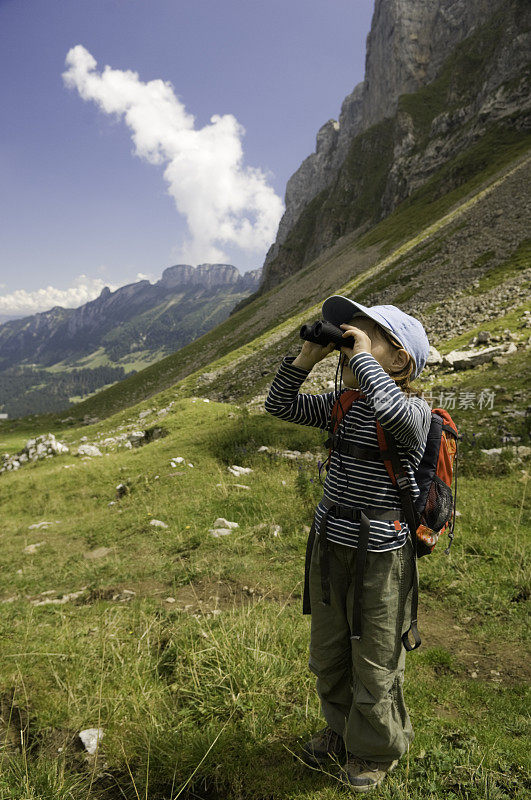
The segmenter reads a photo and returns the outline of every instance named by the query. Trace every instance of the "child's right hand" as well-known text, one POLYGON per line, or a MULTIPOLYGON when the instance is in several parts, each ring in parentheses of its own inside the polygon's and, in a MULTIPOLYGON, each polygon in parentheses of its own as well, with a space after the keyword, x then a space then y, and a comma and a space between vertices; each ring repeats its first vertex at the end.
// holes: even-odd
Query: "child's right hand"
POLYGON ((318 344, 311 342, 305 340, 300 353, 293 363, 296 366, 300 366, 304 369, 310 369, 317 363, 326 357, 333 351, 335 346, 333 342, 326 346, 322 346, 318 344))

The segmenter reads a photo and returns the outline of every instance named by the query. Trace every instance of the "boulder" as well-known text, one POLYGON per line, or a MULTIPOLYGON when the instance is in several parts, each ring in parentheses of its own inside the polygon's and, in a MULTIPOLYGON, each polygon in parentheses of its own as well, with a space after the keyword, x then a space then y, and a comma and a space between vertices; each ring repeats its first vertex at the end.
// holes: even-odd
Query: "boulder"
POLYGON ((97 446, 92 444, 83 444, 78 447, 77 454, 79 456, 86 456, 93 457, 102 456, 101 452, 97 446))
POLYGON ((460 350, 456 350, 452 351, 443 357, 443 365, 457 369, 465 369, 470 368, 492 361, 495 356, 508 355, 516 351, 516 346, 512 341, 509 345, 501 344, 480 349, 460 350))
POLYGON ((429 348, 429 354, 426 363, 428 366, 436 364, 441 364, 443 361, 443 357, 436 348, 430 345, 429 348))

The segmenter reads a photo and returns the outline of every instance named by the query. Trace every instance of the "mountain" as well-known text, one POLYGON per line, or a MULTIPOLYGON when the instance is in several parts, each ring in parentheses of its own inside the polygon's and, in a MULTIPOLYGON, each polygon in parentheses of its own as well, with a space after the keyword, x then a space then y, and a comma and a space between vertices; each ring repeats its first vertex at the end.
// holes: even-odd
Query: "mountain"
POLYGON ((234 266, 223 264, 202 264, 195 268, 189 265, 177 265, 165 269, 160 280, 152 284, 147 279, 123 286, 112 293, 108 287, 103 288, 98 298, 74 309, 67 309, 57 306, 50 310, 7 322, 0 326, 0 369, 28 363, 51 367, 62 360, 72 366, 98 349, 103 348, 107 363, 130 359, 132 353, 147 355, 162 348, 166 353, 172 352, 208 330, 227 315, 229 306, 257 286, 260 270, 254 270, 241 275, 234 266))
MULTIPOLYGON (((300 326, 320 317, 324 298, 341 293, 367 305, 393 303, 421 320, 436 350, 414 385, 433 408, 448 409, 459 430, 458 458, 455 462, 455 542, 442 535, 434 554, 419 564, 421 649, 411 696, 413 718, 423 722, 425 741, 441 742, 428 757, 398 766, 398 779, 411 785, 411 798, 526 798, 523 762, 528 757, 522 703, 531 676, 525 643, 529 617, 524 528, 531 451, 529 382, 531 245, 530 224, 531 142, 524 135, 524 97, 506 114, 510 87, 500 92, 502 125, 481 133, 477 115, 449 132, 449 147, 478 134, 453 157, 435 147, 430 157, 442 160, 425 183, 422 171, 430 156, 415 126, 423 119, 428 137, 435 118, 451 120, 465 81, 464 70, 453 93, 432 82, 399 97, 398 104, 411 110, 418 149, 405 152, 403 180, 421 183, 387 213, 390 159, 399 166, 401 150, 389 152, 387 121, 369 127, 355 147, 349 183, 342 165, 343 202, 330 190, 328 206, 317 194, 301 213, 298 244, 307 264, 285 263, 268 288, 198 339, 62 412, 0 422, 0 507, 2 516, 4 671, 0 728, 3 733, 2 795, 14 797, 54 797, 168 797, 170 783, 198 798, 332 797, 333 787, 303 785, 282 742, 296 741, 306 716, 318 715, 317 697, 308 704, 304 625, 300 620, 305 539, 323 490, 326 431, 276 418, 265 412, 265 399, 283 357, 301 351, 300 326), (80 750, 79 729, 96 722, 94 695, 106 677, 101 720, 105 761, 88 760, 80 750), (363 196, 380 211, 328 243, 335 218, 340 228, 363 196), (276 758, 263 757, 266 742, 272 743, 276 758), (215 758, 201 757, 216 745, 215 758)), ((497 79, 474 36, 492 36, 491 58, 501 57, 501 73, 521 44, 521 25, 500 54, 495 39, 505 33, 483 14, 480 27, 447 52, 449 84, 467 58, 472 87, 478 51, 485 82, 497 79)), ((324 393, 341 387, 337 354, 330 354, 303 379, 301 394, 324 393)), ((463 3, 432 0, 428 8, 459 12, 463 3)), ((429 3, 393 1, 404 16, 429 3)), ((388 56, 399 75, 404 42, 388 56)), ((287 259, 289 236, 279 253, 287 259)))
POLYGON ((3 375, 0 397, 0 408, 11 416, 34 411, 58 410, 67 406, 69 396, 79 397, 121 379, 138 368, 172 353, 202 335, 225 319, 234 305, 259 286, 260 270, 252 270, 242 275, 234 266, 226 264, 202 264, 196 267, 180 264, 165 269, 160 280, 153 284, 146 279, 121 287, 112 293, 107 286, 96 299, 74 309, 67 309, 57 306, 48 311, 9 321, 0 326, 0 371, 3 375))
MULTIPOLYGON (((372 24, 367 43, 365 78, 343 102, 339 120, 328 120, 317 133, 316 148, 288 181, 285 197, 286 211, 280 223, 277 236, 265 259, 262 282, 256 297, 308 265, 318 254, 352 232, 361 235, 394 211, 404 201, 423 204, 427 195, 434 200, 447 194, 494 162, 501 163, 525 143, 529 130, 529 26, 531 6, 523 0, 414 0, 376 0, 372 24)), ((251 302, 252 296, 246 298, 231 313, 251 302)))
MULTIPOLYGON (((69 408, 68 420, 104 418, 164 391, 168 397, 198 395, 223 401, 251 403, 260 398, 283 354, 298 351, 300 324, 319 317, 323 299, 331 294, 347 294, 367 304, 394 303, 420 319, 436 348, 495 324, 513 330, 528 324, 521 314, 529 292, 530 241, 529 186, 531 175, 528 78, 529 7, 519 0, 472 5, 478 15, 474 22, 462 2, 390 3, 377 1, 368 49, 374 51, 382 30, 387 30, 388 76, 408 74, 403 38, 413 7, 433 12, 432 62, 412 74, 421 87, 398 96, 392 115, 370 125, 388 92, 358 88, 357 95, 377 98, 364 112, 367 127, 348 144, 347 154, 331 183, 308 201, 273 259, 266 260, 261 287, 236 305, 225 320, 182 348, 69 408), (457 25, 469 20, 452 50, 457 25)), ((414 35, 423 43, 430 38, 417 20, 414 35)), ((386 50, 379 45, 382 62, 386 50)), ((38 424, 50 424, 46 416, 38 424)))

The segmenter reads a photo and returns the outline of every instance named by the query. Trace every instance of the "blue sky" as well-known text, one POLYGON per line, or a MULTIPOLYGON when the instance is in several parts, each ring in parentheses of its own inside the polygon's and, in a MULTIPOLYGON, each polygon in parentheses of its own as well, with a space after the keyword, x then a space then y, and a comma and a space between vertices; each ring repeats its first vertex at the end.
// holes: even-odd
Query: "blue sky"
POLYGON ((144 276, 155 281, 169 264, 218 260, 235 264, 242 272, 261 266, 269 244, 273 241, 288 178, 314 149, 316 131, 329 117, 337 118, 342 100, 363 77, 366 40, 375 0, 89 0, 0 0, 0 52, 2 124, 0 128, 0 315, 34 312, 57 304, 75 306, 98 294, 104 284, 114 288, 144 276))

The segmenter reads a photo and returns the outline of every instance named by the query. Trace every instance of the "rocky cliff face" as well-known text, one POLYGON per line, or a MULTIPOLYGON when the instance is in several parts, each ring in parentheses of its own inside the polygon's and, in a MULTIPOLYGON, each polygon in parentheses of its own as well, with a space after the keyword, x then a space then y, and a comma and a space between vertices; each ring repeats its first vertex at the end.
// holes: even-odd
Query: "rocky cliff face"
MULTIPOLYGON (((331 203, 344 207, 356 193, 356 176, 351 173, 345 183, 346 161, 358 160, 354 148, 369 156, 371 132, 381 150, 379 161, 389 171, 389 181, 382 186, 382 203, 372 220, 366 214, 365 221, 375 221, 390 212, 394 206, 430 177, 434 170, 467 145, 466 128, 477 117, 484 133, 487 124, 510 116, 516 107, 521 112, 527 86, 520 82, 517 87, 503 85, 521 80, 528 57, 529 47, 527 3, 516 0, 393 0, 376 0, 371 29, 367 41, 365 78, 344 101, 338 121, 330 120, 317 133, 316 151, 307 158, 288 182, 285 195, 286 211, 280 223, 276 240, 266 256, 262 292, 295 271, 284 251, 293 251, 293 242, 287 242, 304 213, 321 194, 340 183, 338 194, 331 203), (438 95, 423 99, 429 103, 421 111, 433 127, 421 131, 404 97, 419 95, 436 82, 461 44, 465 48, 460 65, 464 72, 456 82, 449 73, 438 95), (470 65, 474 94, 466 84, 466 49, 468 41, 473 52, 470 65), (488 28, 482 40, 483 52, 478 52, 473 36, 480 28, 488 28), (485 76, 477 75, 477 64, 483 57, 485 76), (452 136, 459 130, 464 132, 463 138, 452 136)), ((340 223, 336 231, 323 238, 323 245, 328 246, 346 231, 340 223)), ((319 250, 311 246, 297 268, 301 267, 319 250)), ((366 180, 362 164, 357 163, 359 185, 366 180)), ((354 213, 355 222, 364 222, 354 213)), ((315 240, 320 235, 311 230, 315 240)))
POLYGON ((73 359, 89 354, 102 345, 116 358, 130 352, 168 347, 170 351, 177 349, 208 330, 227 316, 235 303, 258 288, 261 276, 260 268, 241 275, 236 267, 226 264, 202 264, 195 268, 190 265, 177 265, 165 269, 160 280, 153 284, 147 279, 123 286, 113 292, 106 286, 97 298, 75 309, 67 309, 57 306, 48 311, 0 324, 0 370, 24 363, 37 363, 48 366, 66 358, 73 359))
POLYGON ((204 288, 211 288, 214 286, 235 284, 241 276, 236 267, 226 264, 201 264, 196 267, 190 265, 180 264, 165 269, 157 285, 172 288, 179 286, 200 286, 204 288))

